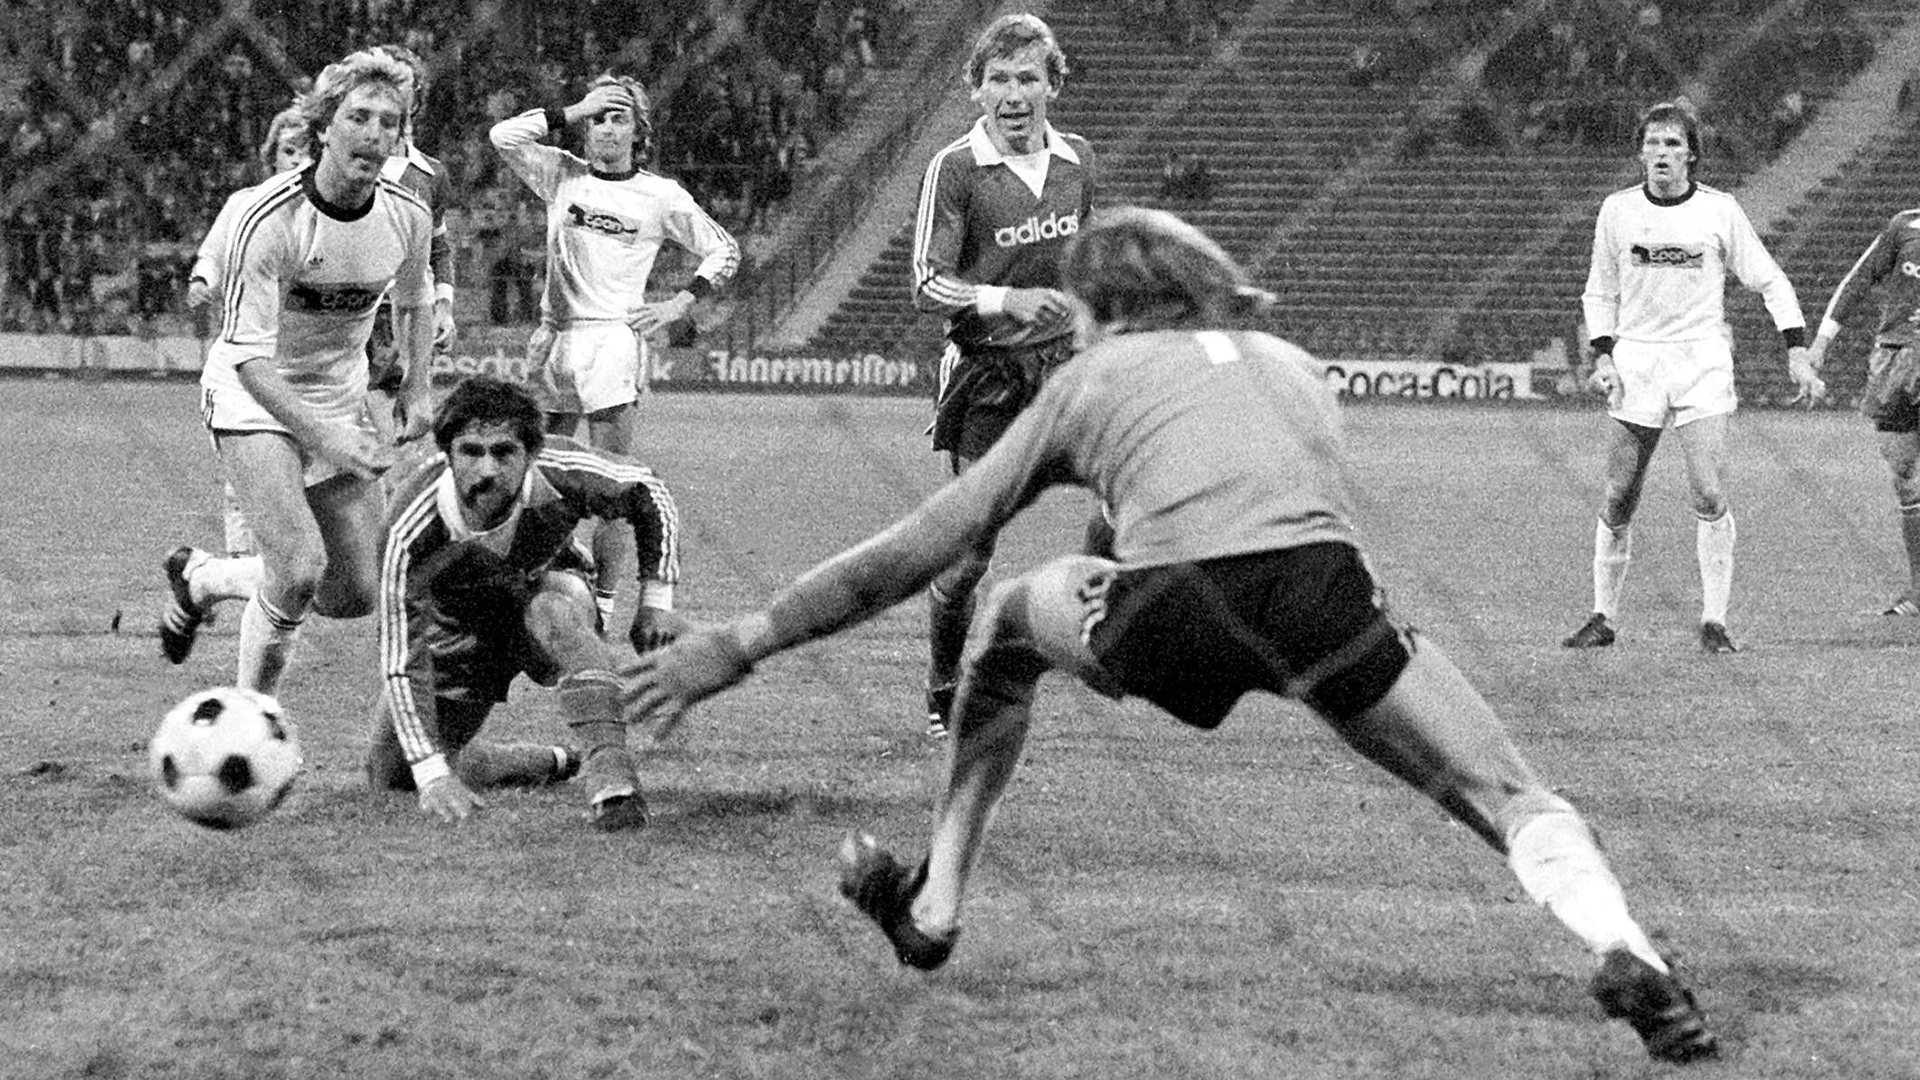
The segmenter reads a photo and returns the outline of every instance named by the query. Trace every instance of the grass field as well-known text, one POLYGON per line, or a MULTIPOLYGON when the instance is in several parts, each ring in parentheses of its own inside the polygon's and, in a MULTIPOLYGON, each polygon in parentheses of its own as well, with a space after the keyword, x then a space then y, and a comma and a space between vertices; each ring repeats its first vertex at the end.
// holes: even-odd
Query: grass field
MULTIPOLYGON (((182 669, 161 661, 152 629, 164 595, 157 562, 178 541, 217 542, 217 490, 191 387, 182 383, 9 381, 0 527, 0 1052, 0 1078, 1138 1077, 1607 1078, 1668 1074, 1585 996, 1589 959, 1469 833, 1359 759, 1291 703, 1251 699, 1212 736, 1050 679, 1026 760, 997 821, 954 961, 932 977, 908 973, 833 890, 835 844, 853 826, 917 854, 943 766, 917 721, 925 607, 915 602, 828 642, 768 662, 743 688, 693 713, 677 742, 643 762, 656 819, 641 833, 602 836, 581 822, 581 791, 496 793, 486 814, 456 829, 365 794, 357 771, 375 679, 372 624, 312 621, 283 693, 306 742, 308 768, 289 804, 258 829, 215 835, 173 818, 147 788, 143 742, 165 707, 194 689, 232 680, 237 610, 228 610, 182 669)), ((1911 698, 1920 622, 1877 617, 1901 577, 1892 501, 1864 424, 1850 413, 1746 412, 1736 421, 1730 487, 1741 532, 1731 627, 1744 652, 1709 659, 1694 652, 1694 532, 1675 448, 1663 451, 1644 505, 1618 646, 1586 655, 1556 645, 1585 616, 1602 419, 1591 411, 1377 405, 1349 411, 1361 524, 1396 607, 1448 649, 1501 710, 1535 763, 1598 825, 1639 916, 1681 960, 1726 1040, 1726 1060, 1687 1071, 1729 1079, 1920 1077, 1920 900, 1915 883, 1920 754, 1911 698)), ((674 484, 686 524, 683 608, 697 617, 742 612, 806 566, 885 523, 940 480, 919 401, 657 395, 643 403, 645 456, 674 484)), ((1019 567, 1078 537, 1085 496, 1051 495, 1005 538, 1004 564, 1019 567)), ((559 738, 551 701, 527 689, 497 716, 498 732, 559 738)))

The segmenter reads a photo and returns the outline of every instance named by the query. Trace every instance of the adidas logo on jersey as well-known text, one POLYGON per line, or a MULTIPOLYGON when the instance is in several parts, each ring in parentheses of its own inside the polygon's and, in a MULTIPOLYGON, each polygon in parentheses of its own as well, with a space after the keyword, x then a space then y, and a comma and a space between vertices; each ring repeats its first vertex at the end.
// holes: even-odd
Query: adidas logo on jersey
POLYGON ((1043 220, 1034 215, 1019 225, 1001 228, 993 235, 997 247, 1008 248, 1071 236, 1078 232, 1079 216, 1078 211, 1064 214, 1056 212, 1043 220))

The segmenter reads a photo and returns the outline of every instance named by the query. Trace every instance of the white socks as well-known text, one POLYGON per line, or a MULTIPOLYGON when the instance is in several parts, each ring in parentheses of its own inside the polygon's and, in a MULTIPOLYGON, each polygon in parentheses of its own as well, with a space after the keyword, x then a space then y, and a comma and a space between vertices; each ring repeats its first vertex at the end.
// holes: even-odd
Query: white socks
POLYGON ((1697 521, 1697 552, 1702 588, 1702 621, 1725 625, 1733 571, 1733 552, 1737 533, 1732 513, 1729 509, 1717 519, 1697 521))
MULTIPOLYGON (((1737 532, 1730 509, 1717 519, 1697 519, 1696 550, 1702 589, 1702 622, 1726 623, 1733 571, 1733 554, 1737 532)), ((1596 521, 1593 564, 1594 610, 1612 621, 1615 617, 1632 556, 1632 535, 1630 523, 1614 529, 1602 521, 1596 521)))
POLYGON ((1571 810, 1555 810, 1532 817, 1508 836, 1509 866, 1529 896, 1550 911, 1597 955, 1621 945, 1662 973, 1670 970, 1643 930, 1629 914, 1622 889, 1606 863, 1585 823, 1571 810))
POLYGON ((278 681, 287 664, 298 636, 302 618, 288 615, 255 592, 243 611, 240 627, 237 686, 271 695, 275 694, 278 681))
POLYGON ((1613 621, 1631 560, 1632 536, 1630 523, 1614 528, 1597 519, 1594 542, 1593 578, 1594 594, 1594 611, 1613 621))

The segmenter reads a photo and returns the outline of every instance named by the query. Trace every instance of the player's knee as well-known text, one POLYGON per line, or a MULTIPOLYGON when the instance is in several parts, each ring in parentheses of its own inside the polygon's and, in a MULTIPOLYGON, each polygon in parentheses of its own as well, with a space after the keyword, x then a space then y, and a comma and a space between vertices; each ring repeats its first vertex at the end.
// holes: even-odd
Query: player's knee
POLYGON ((1717 521, 1728 513, 1730 507, 1723 493, 1716 488, 1697 490, 1693 496, 1693 511, 1701 521, 1717 521))
POLYGON ((978 681, 1029 697, 1041 674, 1053 668, 1069 672, 1103 693, 1116 694, 1112 679, 1101 670, 1086 640, 1087 629, 1103 615, 1106 591, 1113 578, 1115 563, 1086 555, 1056 560, 1034 571, 993 588, 969 638, 964 664, 978 681))
POLYGON ((1012 701, 1030 701, 1038 679, 1049 666, 1033 647, 1026 578, 998 585, 990 591, 982 612, 975 618, 962 659, 963 678, 971 684, 971 693, 986 693, 1012 701))
POLYGON ((538 633, 551 627, 592 626, 596 612, 594 595, 584 580, 574 574, 551 573, 544 576, 539 586, 527 602, 526 620, 529 630, 538 633))

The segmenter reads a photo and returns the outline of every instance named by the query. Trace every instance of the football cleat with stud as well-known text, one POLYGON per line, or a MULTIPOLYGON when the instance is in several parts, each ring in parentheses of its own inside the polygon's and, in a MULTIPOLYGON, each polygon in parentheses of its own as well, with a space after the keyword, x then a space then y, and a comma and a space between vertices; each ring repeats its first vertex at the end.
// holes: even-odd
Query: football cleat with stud
POLYGON ((207 611, 192 598, 186 570, 196 553, 191 546, 180 546, 169 554, 163 562, 163 570, 170 589, 170 597, 158 626, 163 656, 175 666, 184 663, 193 648, 199 628, 206 619, 207 611))
POLYGON ((1724 625, 1720 623, 1708 621, 1701 624, 1699 631, 1699 647, 1702 652, 1709 654, 1735 653, 1739 650, 1731 640, 1724 625))
POLYGON ((645 825, 648 819, 648 807, 636 784, 629 781, 615 781, 604 784, 591 799, 590 808, 592 823, 596 829, 608 832, 639 828, 645 825))
POLYGON ((1884 616, 1911 617, 1920 616, 1920 604, 1911 595, 1903 594, 1884 609, 1881 613, 1884 616))
POLYGON ((1601 967, 1592 980, 1590 991, 1608 1017, 1626 1020, 1643 1041, 1650 1056, 1658 1060, 1679 1064, 1719 1056, 1719 1042, 1692 994, 1672 973, 1663 973, 1621 946, 1606 951, 1601 967))
POLYGON ((935 739, 945 738, 950 730, 950 721, 957 688, 957 684, 952 681, 929 687, 926 692, 927 720, 926 735, 935 739))
POLYGON ((1562 646, 1569 648, 1588 648, 1607 647, 1615 644, 1616 634, 1605 615, 1595 612, 1574 633, 1563 639, 1562 646))
POLYGON ((927 972, 942 966, 950 955, 959 934, 958 928, 943 936, 932 936, 918 929, 911 915, 911 904, 926 881, 927 867, 925 861, 911 873, 867 833, 848 834, 838 854, 841 865, 840 892, 879 926, 889 940, 900 963, 927 972))

